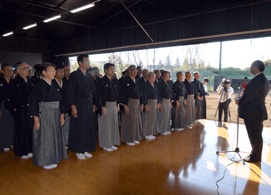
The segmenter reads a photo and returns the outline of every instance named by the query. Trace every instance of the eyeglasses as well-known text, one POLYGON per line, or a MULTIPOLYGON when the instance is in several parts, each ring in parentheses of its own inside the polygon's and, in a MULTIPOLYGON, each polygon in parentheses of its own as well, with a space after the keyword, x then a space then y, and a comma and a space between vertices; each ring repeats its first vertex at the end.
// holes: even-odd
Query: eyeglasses
POLYGON ((19 70, 29 70, 29 67, 22 67, 24 68, 20 68, 19 70))

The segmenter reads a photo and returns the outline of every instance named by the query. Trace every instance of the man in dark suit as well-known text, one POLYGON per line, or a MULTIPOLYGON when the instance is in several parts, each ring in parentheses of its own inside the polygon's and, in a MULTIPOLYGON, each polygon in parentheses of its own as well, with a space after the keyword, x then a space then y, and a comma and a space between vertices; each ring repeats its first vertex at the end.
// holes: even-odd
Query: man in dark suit
POLYGON ((261 158, 263 143, 262 135, 263 125, 263 120, 268 120, 267 112, 265 104, 265 99, 268 93, 270 88, 267 80, 264 74, 263 74, 265 67, 262 61, 257 60, 252 63, 250 68, 250 72, 254 77, 247 85, 243 95, 238 103, 239 107, 238 109, 239 113, 239 117, 244 119, 248 135, 251 143, 252 149, 250 156, 246 157, 243 161, 252 162, 260 162, 261 158))

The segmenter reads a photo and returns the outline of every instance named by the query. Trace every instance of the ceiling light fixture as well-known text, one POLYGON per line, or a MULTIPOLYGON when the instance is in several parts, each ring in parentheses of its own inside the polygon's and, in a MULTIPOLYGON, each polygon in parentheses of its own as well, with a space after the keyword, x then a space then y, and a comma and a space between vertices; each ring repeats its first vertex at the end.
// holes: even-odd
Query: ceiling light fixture
POLYGON ((36 26, 37 26, 36 22, 35 24, 30 25, 23 28, 25 30, 32 28, 36 26))
POLYGON ((75 13, 86 9, 90 8, 94 6, 94 3, 92 3, 87 5, 86 5, 82 7, 80 7, 70 11, 71 13, 75 13))
POLYGON ((5 37, 13 34, 13 32, 10 32, 3 35, 5 37))
POLYGON ((58 16, 55 16, 51 18, 47 19, 42 22, 47 23, 54 20, 61 18, 61 15, 56 15, 58 16))

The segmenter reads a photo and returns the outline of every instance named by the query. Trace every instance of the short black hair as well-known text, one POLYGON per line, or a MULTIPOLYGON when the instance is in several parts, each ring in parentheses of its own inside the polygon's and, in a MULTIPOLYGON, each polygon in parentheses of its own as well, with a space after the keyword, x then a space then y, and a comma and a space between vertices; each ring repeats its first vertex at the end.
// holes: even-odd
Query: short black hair
POLYGON ((80 66, 79 62, 82 62, 83 64, 83 59, 84 57, 88 58, 90 57, 86 54, 80 54, 77 58, 78 65, 80 66))
POLYGON ((10 66, 12 65, 8 64, 3 64, 2 66, 2 70, 5 70, 5 67, 10 66))
POLYGON ((65 68, 61 65, 56 65, 56 71, 58 71, 58 69, 62 69, 65 68))
POLYGON ((252 65, 257 67, 260 72, 264 72, 265 68, 265 66, 263 62, 259 60, 257 60, 253 62, 252 65))
MULTIPOLYGON (((49 62, 46 62, 42 64, 41 67, 41 74, 44 70, 45 71, 51 66, 55 68, 56 70, 56 66, 53 64, 49 62)), ((42 76, 43 76, 43 75, 42 74, 42 76)))
POLYGON ((141 66, 137 66, 137 71, 140 67, 141 69, 141 66))
POLYGON ((99 70, 98 67, 93 67, 93 71, 99 70))
POLYGON ((91 72, 94 71, 92 67, 89 67, 87 70, 87 72, 91 72))
POLYGON ((42 70, 42 66, 41 65, 37 67, 36 70, 36 74, 38 77, 41 76, 42 70))
POLYGON ((41 64, 37 64, 35 65, 34 66, 34 70, 37 70, 38 67, 41 67, 41 64))
POLYGON ((168 73, 170 72, 167 71, 163 71, 161 74, 161 76, 163 76, 168 73))
POLYGON ((111 63, 108 63, 104 64, 104 71, 111 67, 111 66, 115 67, 115 65, 111 63))
POLYGON ((153 71, 156 75, 158 71, 161 72, 159 70, 155 70, 153 71))
POLYGON ((209 81, 207 77, 206 77, 202 80, 208 83, 209 81))
POLYGON ((178 74, 182 74, 182 75, 184 74, 180 71, 179 70, 176 74, 176 78, 178 75, 178 74))

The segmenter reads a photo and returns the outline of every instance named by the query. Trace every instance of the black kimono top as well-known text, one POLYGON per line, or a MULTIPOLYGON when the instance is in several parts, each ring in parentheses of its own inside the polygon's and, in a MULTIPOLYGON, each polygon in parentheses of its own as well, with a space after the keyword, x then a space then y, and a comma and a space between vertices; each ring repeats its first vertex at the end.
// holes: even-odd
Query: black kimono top
POLYGON ((94 79, 91 75, 90 73, 86 72, 86 76, 84 75, 82 71, 78 67, 77 71, 75 71, 70 74, 68 84, 67 91, 66 96, 67 94, 66 101, 71 105, 85 105, 90 103, 95 104, 97 99, 97 97, 96 84, 94 79))
POLYGON ((194 99, 197 99, 197 96, 202 97, 204 95, 203 90, 204 90, 201 82, 195 79, 193 79, 195 80, 190 83, 194 86, 194 99))
POLYGON ((63 100, 60 87, 57 83, 52 81, 50 86, 44 79, 40 79, 40 80, 34 87, 32 93, 32 104, 31 104, 33 115, 31 116, 39 116, 39 103, 44 102, 52 102, 59 101, 60 103, 60 112, 63 113, 65 112, 64 104, 62 100, 63 100))
POLYGON ((146 80, 145 82, 145 79, 143 77, 139 79, 139 80, 141 84, 142 85, 148 81, 146 80))
POLYGON ((5 107, 10 110, 11 108, 10 109, 11 103, 11 99, 10 95, 11 91, 11 87, 10 82, 9 84, 3 76, 1 79, 0 77, 0 107, 1 109, 1 105, 4 100, 5 104, 5 107))
POLYGON ((142 86, 144 98, 144 105, 146 105, 147 104, 149 99, 157 99, 157 103, 161 103, 161 101, 159 91, 158 85, 155 83, 153 83, 153 87, 149 82, 148 80, 147 82, 145 82, 142 86))
POLYGON ((64 105, 64 113, 69 113, 71 108, 70 107, 70 103, 69 105, 66 101, 66 97, 67 89, 68 81, 63 79, 62 80, 62 86, 60 86, 60 85, 55 78, 52 82, 55 82, 53 83, 57 84, 58 87, 60 87, 61 94, 62 96, 62 100, 61 100, 64 105))
POLYGON ((33 88, 34 84, 30 78, 27 78, 27 83, 19 74, 14 80, 13 78, 10 82, 11 88, 11 98, 13 110, 16 108, 18 108, 20 106, 29 106, 31 99, 30 94, 33 88))
POLYGON ((123 98, 122 102, 124 105, 128 105, 128 99, 130 98, 134 99, 138 99, 140 100, 140 104, 143 104, 144 102, 143 97, 143 93, 140 82, 139 80, 135 78, 135 80, 136 82, 133 81, 130 76, 126 76, 121 83, 121 87, 123 98))
MULTIPOLYGON (((194 95, 194 91, 196 91, 194 89, 194 85, 191 84, 193 83, 191 83, 185 79, 186 80, 182 82, 184 83, 187 93, 187 95, 194 95)), ((185 100, 187 97, 186 95, 185 100)))
POLYGON ((105 75, 103 78, 98 80, 98 88, 97 86, 98 94, 98 105, 102 106, 100 107, 104 107, 106 106, 106 102, 115 102, 120 103, 121 101, 121 93, 119 85, 117 79, 116 80, 113 76, 110 82, 109 78, 105 75))
POLYGON ((174 94, 173 89, 171 83, 167 82, 164 82, 162 79, 159 83, 159 87, 160 97, 161 101, 164 97, 164 99, 169 99, 174 100, 174 94))
POLYGON ((176 80, 173 85, 174 95, 175 100, 179 100, 179 96, 182 96, 187 97, 187 93, 184 83, 179 81, 180 80, 176 80))

